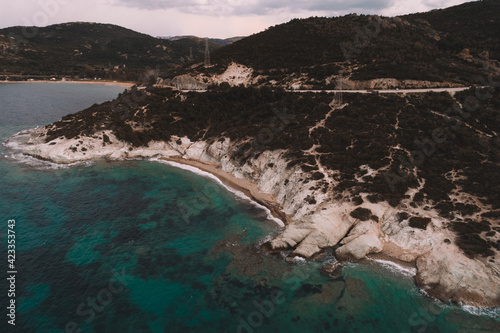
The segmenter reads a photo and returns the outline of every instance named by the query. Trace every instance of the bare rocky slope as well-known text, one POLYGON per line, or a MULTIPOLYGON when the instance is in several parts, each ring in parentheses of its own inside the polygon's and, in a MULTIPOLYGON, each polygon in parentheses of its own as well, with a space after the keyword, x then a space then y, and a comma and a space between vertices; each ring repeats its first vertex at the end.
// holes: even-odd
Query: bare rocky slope
POLYGON ((181 158, 209 163, 236 177, 252 181, 262 192, 270 194, 288 217, 288 223, 281 234, 262 247, 269 252, 290 252, 291 257, 299 256, 312 260, 332 250, 338 259, 356 261, 371 253, 383 253, 406 262, 415 262, 417 267, 416 283, 433 296, 442 300, 485 307, 500 307, 500 268, 498 261, 500 246, 500 199, 499 169, 500 95, 497 88, 472 89, 459 94, 437 93, 397 95, 350 94, 341 101, 334 94, 290 93, 277 89, 235 88, 198 93, 184 93, 171 89, 149 87, 129 90, 117 99, 65 117, 60 121, 22 135, 27 143, 23 154, 60 163, 97 159, 150 158, 181 158), (465 118, 464 100, 477 94, 485 96, 471 114, 465 118))

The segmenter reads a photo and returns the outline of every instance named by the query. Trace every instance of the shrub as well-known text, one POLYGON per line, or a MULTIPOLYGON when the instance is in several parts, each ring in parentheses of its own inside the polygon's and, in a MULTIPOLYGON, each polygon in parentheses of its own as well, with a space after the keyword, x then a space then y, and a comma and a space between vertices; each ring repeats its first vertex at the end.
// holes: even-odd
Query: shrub
POLYGON ((362 221, 365 221, 369 219, 372 215, 372 213, 370 209, 359 207, 350 213, 350 217, 351 216, 362 221))
POLYGON ((425 230, 427 226, 431 221, 431 218, 416 217, 412 217, 409 219, 409 223, 410 227, 415 228, 417 228, 425 230))

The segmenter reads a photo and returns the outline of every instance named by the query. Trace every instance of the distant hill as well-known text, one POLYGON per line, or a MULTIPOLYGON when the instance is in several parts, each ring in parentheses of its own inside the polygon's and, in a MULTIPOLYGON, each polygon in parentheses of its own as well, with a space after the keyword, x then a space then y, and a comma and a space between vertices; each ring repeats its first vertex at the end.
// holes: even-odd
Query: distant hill
MULTIPOLYGON (((234 37, 223 39, 212 38, 208 38, 209 42, 215 44, 222 46, 227 46, 244 38, 246 37, 239 36, 238 37, 234 37)), ((179 36, 163 37, 159 37, 157 38, 170 40, 172 41, 176 41, 188 38, 201 39, 206 40, 206 38, 199 37, 191 35, 187 35, 183 36, 179 36)))
MULTIPOLYGON (((392 18, 354 14, 335 18, 316 17, 304 19, 295 19, 287 23, 275 26, 213 52, 212 59, 214 66, 208 69, 199 66, 193 70, 192 64, 183 71, 178 70, 170 74, 170 78, 180 74, 200 75, 201 80, 222 74, 231 63, 241 64, 253 70, 252 76, 247 78, 246 83, 255 85, 278 84, 288 87, 300 85, 311 88, 336 88, 337 76, 341 70, 351 82, 351 87, 365 87, 358 82, 378 79, 394 79, 400 81, 408 80, 421 82, 406 82, 407 85, 430 85, 426 81, 439 85, 470 85, 478 82, 476 77, 487 73, 482 69, 485 59, 500 59, 500 1, 484 0, 426 13, 421 13, 392 18)), ((382 81, 370 83, 374 88, 395 85, 399 82, 382 81)))
MULTIPOLYGON (((27 76, 46 75, 112 78, 122 80, 137 80, 145 70, 158 68, 163 69, 170 68, 190 61, 191 51, 194 58, 204 57, 205 41, 197 39, 185 39, 174 41, 156 38, 118 26, 109 24, 83 23, 64 23, 41 28, 25 27, 13 27, 0 30, 0 75, 6 76, 20 74, 27 76), (31 33, 35 34, 31 39, 23 36, 31 37, 31 33)), ((219 48, 219 44, 211 43, 211 49, 219 48)))

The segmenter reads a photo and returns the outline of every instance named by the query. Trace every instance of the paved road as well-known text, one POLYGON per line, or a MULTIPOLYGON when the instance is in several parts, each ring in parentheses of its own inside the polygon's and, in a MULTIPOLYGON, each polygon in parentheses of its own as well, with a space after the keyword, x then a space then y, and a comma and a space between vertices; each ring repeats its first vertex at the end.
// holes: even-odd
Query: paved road
MULTIPOLYGON (((415 93, 438 92, 450 92, 454 93, 470 89, 470 87, 461 87, 457 88, 435 88, 413 89, 398 89, 378 90, 374 90, 373 92, 377 92, 382 94, 385 93, 415 93)), ((311 92, 318 93, 322 92, 331 93, 335 93, 339 92, 346 93, 371 93, 372 91, 364 90, 286 90, 292 92, 302 93, 311 92)))
MULTIPOLYGON (((435 88, 413 89, 397 89, 377 90, 373 90, 373 92, 377 92, 382 94, 395 93, 415 93, 438 92, 448 92, 453 93, 462 91, 470 89, 472 87, 460 87, 458 88, 435 88)), ((340 92, 345 93, 361 93, 365 94, 368 93, 372 93, 372 91, 366 90, 287 90, 288 92, 303 93, 313 92, 314 93, 319 93, 323 92, 328 93, 336 93, 340 92)), ((185 93, 188 92, 198 92, 200 93, 208 91, 206 90, 180 90, 185 93)))

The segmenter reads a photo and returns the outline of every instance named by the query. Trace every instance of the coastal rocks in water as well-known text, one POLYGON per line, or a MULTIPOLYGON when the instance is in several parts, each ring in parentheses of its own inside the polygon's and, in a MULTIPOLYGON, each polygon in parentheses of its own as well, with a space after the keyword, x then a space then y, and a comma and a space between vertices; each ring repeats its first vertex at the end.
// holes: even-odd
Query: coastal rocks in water
POLYGON ((380 229, 378 223, 371 221, 361 221, 356 224, 347 237, 341 241, 342 246, 338 248, 335 252, 336 257, 340 260, 349 260, 355 262, 363 258, 368 254, 375 253, 380 253, 383 249, 383 244, 380 238, 380 229))
POLYGON ((270 252, 278 252, 286 250, 294 247, 309 235, 313 230, 309 226, 291 225, 285 229, 285 231, 276 238, 265 244, 265 249, 270 252))
POLYGON ((46 144, 45 139, 46 129, 40 129, 34 130, 30 133, 30 137, 23 150, 23 154, 33 156, 45 160, 49 160, 56 163, 65 164, 102 158, 109 156, 127 146, 124 142, 118 141, 111 131, 104 131, 91 137, 78 137, 69 140, 65 138, 57 138, 46 144), (107 137, 106 141, 111 143, 106 143, 103 137, 107 137))
POLYGON ((315 228, 302 241, 293 252, 294 255, 306 258, 311 258, 311 257, 325 248, 335 246, 348 232, 356 220, 350 217, 335 215, 336 206, 332 209, 323 211, 320 211, 310 217, 311 224, 315 228))
POLYGON ((356 220, 348 216, 339 216, 337 207, 333 206, 328 209, 319 211, 309 216, 305 217, 302 222, 287 226, 284 232, 273 240, 269 242, 269 247, 272 251, 276 251, 290 249, 296 247, 291 256, 299 256, 308 259, 319 253, 322 249, 335 246, 347 233, 356 220))
POLYGON ((454 246, 449 246, 441 249, 429 252, 419 257, 416 263, 418 271, 415 278, 417 285, 423 288, 430 296, 435 297, 444 302, 453 301, 451 302, 478 306, 483 307, 500 307, 500 272, 490 265, 482 262, 476 259, 470 259, 460 253, 458 248, 454 246))
POLYGON ((335 261, 334 263, 330 263, 323 266, 320 269, 321 274, 325 275, 335 280, 336 279, 342 279, 342 271, 344 266, 344 262, 335 261))

